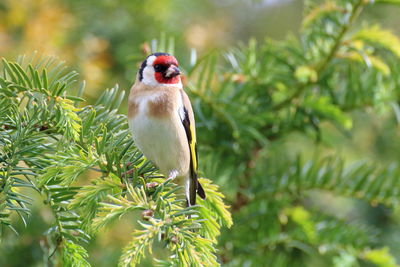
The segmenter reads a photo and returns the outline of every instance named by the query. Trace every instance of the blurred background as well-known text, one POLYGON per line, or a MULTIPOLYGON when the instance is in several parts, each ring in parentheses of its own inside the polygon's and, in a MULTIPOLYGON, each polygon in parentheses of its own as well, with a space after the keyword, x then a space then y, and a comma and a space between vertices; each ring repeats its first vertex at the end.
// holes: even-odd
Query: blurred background
MULTIPOLYGON (((301 25, 304 2, 299 0, 207 0, 203 1, 165 0, 132 1, 90 0, 83 1, 73 0, 22 0, 18 1, 2 0, 0 4, 0 55, 9 59, 21 54, 31 54, 35 50, 39 54, 54 55, 63 60, 74 69, 78 70, 82 79, 86 80, 88 89, 86 93, 94 100, 103 90, 117 83, 122 87, 128 89, 134 80, 137 64, 144 58, 143 49, 154 39, 159 39, 162 35, 175 40, 176 50, 184 57, 178 59, 184 64, 190 49, 194 48, 201 55, 214 49, 223 49, 239 43, 247 43, 250 38, 261 40, 266 38, 283 39, 290 35, 296 35, 301 25)), ((398 10, 392 7, 374 7, 363 14, 370 23, 378 22, 395 32, 400 31, 399 26, 398 10)))
MULTIPOLYGON (((298 33, 303 15, 304 3, 299 0, 191 0, 149 0, 145 1, 131 0, 0 0, 0 56, 11 60, 20 54, 30 54, 34 52, 45 55, 55 55, 81 74, 80 78, 86 81, 86 98, 89 104, 96 100, 103 90, 117 83, 128 92, 134 80, 138 64, 143 60, 153 39, 170 38, 175 40, 175 49, 183 66, 188 63, 191 49, 195 48, 200 56, 214 50, 223 50, 241 43, 247 43, 250 38, 261 40, 268 38, 280 40, 298 33)), ((370 158, 385 162, 397 161, 400 157, 399 127, 393 117, 384 118, 372 113, 355 113, 353 136, 348 138, 327 125, 322 129, 326 143, 330 144, 332 150, 343 152, 349 159, 370 158)), ((44 241, 42 235, 48 228, 52 221, 52 213, 38 200, 28 228, 20 225, 22 240, 9 233, 0 252, 0 266, 41 266, 43 256, 40 245, 44 241)), ((380 206, 374 207, 355 201, 327 196, 322 196, 321 201, 331 213, 344 218, 350 216, 356 217, 368 225, 374 225, 382 229, 381 244, 390 246, 394 255, 400 255, 400 242, 398 225, 400 218, 398 210, 390 211, 380 206)), ((121 248, 128 242, 132 226, 127 219, 118 223, 107 232, 95 238, 89 247, 90 259, 94 266, 114 266, 118 260, 121 248)), ((400 36, 400 10, 389 6, 376 6, 365 11, 361 20, 372 24, 377 23, 400 36)), ((285 141, 293 151, 314 151, 315 143, 295 133, 288 136, 285 141)), ((217 177, 210 177, 215 179, 224 192, 227 181, 221 180, 217 177)), ((126 113, 126 104, 119 111, 126 113)), ((228 202, 232 201, 233 193, 228 198, 228 202)))

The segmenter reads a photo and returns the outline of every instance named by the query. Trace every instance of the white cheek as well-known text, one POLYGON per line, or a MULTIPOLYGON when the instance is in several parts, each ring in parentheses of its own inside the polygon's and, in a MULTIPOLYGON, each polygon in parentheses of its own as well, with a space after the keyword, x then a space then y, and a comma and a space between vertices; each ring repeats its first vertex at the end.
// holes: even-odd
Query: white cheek
POLYGON ((147 58, 147 66, 152 66, 156 58, 156 56, 151 56, 147 58))
POLYGON ((143 77, 142 81, 143 83, 148 85, 155 86, 159 84, 156 80, 155 77, 155 72, 153 68, 148 66, 146 66, 143 71, 143 77))

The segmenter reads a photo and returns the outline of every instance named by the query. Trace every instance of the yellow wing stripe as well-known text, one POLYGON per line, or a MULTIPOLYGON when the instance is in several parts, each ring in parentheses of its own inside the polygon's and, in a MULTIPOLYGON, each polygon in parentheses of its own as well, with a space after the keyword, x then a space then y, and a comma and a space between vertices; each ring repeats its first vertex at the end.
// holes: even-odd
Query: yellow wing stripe
POLYGON ((192 139, 187 141, 189 141, 189 144, 192 162, 192 167, 194 172, 197 172, 198 166, 197 159, 196 142, 196 136, 195 129, 192 123, 190 123, 190 130, 192 139))

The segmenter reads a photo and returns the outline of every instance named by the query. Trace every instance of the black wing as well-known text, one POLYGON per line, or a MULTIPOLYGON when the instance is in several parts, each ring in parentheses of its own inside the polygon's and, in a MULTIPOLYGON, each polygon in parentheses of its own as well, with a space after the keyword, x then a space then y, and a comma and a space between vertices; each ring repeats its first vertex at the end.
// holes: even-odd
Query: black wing
POLYGON ((190 116, 194 120, 192 116, 189 115, 188 107, 191 103, 182 95, 184 106, 184 115, 182 121, 184 127, 188 142, 190 153, 190 176, 191 180, 189 184, 189 198, 188 200, 190 205, 195 205, 196 201, 196 192, 201 198, 205 199, 205 192, 201 185, 198 181, 197 177, 198 159, 196 141, 196 136, 195 132, 194 121, 192 123, 190 116))

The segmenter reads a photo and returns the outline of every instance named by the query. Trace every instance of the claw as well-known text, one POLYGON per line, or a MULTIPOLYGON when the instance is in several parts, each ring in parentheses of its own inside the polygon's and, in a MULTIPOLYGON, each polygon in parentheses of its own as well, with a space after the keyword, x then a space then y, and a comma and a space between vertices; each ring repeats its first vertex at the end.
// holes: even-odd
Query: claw
POLYGON ((176 170, 174 170, 170 172, 168 178, 167 179, 168 181, 171 180, 175 179, 177 177, 178 173, 178 171, 176 170))

